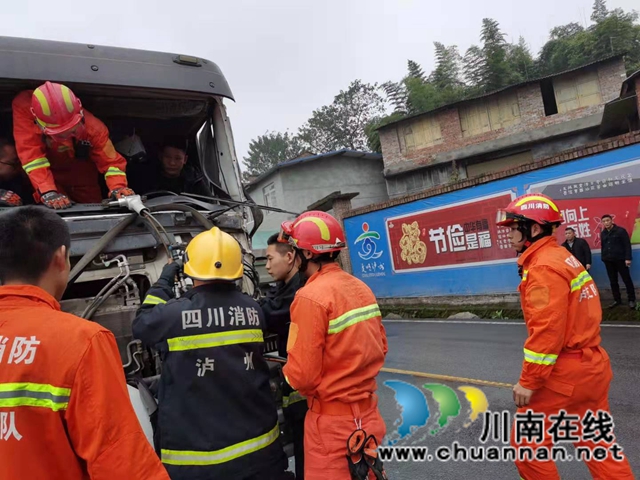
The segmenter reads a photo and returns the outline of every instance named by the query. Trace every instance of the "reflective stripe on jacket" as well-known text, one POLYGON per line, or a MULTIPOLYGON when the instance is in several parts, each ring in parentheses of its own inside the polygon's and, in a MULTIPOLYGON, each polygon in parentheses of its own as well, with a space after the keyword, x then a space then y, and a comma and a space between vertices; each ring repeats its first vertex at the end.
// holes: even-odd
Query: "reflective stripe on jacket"
POLYGON ((121 360, 113 334, 97 324, 60 311, 60 304, 45 291, 33 286, 0 286, 0 477, 10 479, 29 479, 52 478, 69 480, 100 479, 139 479, 168 480, 168 475, 146 438, 135 415, 125 381, 121 360))
POLYGON ((285 376, 292 387, 308 398, 313 397, 325 402, 338 400, 347 403, 366 399, 377 389, 376 377, 383 365, 385 356, 388 350, 386 336, 375 296, 366 284, 345 272, 336 264, 326 264, 307 280, 306 284, 297 293, 291 308, 291 327, 287 350, 288 360, 284 368, 285 376))
POLYGON ((601 345, 600 326, 602 315, 599 292, 592 278, 579 261, 569 252, 558 244, 555 237, 546 237, 532 244, 517 261, 523 273, 519 289, 525 321, 529 335, 524 345, 523 355, 524 359, 520 382, 523 387, 534 390, 541 388, 553 374, 554 366, 563 352, 572 353, 601 345))
POLYGON ((280 464, 286 470, 286 460, 280 440, 276 406, 269 382, 269 368, 262 355, 264 318, 260 307, 253 299, 237 290, 234 284, 217 283, 195 287, 179 299, 173 299, 172 280, 165 274, 173 272, 168 268, 148 293, 133 323, 133 334, 146 345, 159 351, 163 363, 160 383, 158 427, 161 456, 173 480, 209 478, 245 478, 280 464))

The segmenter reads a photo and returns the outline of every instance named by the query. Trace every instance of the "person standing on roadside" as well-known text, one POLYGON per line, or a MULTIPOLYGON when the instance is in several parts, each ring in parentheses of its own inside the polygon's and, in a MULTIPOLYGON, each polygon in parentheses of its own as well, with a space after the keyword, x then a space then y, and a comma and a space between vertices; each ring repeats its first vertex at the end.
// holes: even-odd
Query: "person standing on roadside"
POLYGON ((592 257, 591 250, 587 241, 581 238, 577 237, 574 229, 568 226, 565 230, 565 236, 566 240, 562 245, 577 258, 587 271, 590 270, 592 263, 592 257))
POLYGON ((623 228, 614 224, 611 215, 607 214, 602 216, 602 223, 604 227, 600 235, 601 241, 601 256, 602 260, 605 265, 610 282, 612 294, 614 298, 614 302, 607 308, 613 308, 622 304, 621 295, 618 280, 618 275, 620 275, 625 285, 630 309, 634 309, 636 305, 636 300, 635 289, 630 272, 630 268, 632 261, 632 251, 630 239, 627 231, 623 228))

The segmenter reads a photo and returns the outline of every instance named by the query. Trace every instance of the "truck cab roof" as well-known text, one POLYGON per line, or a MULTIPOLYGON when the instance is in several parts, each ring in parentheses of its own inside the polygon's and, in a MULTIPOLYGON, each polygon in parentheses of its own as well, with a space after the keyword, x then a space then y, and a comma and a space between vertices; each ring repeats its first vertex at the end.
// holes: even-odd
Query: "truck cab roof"
POLYGON ((86 44, 0 36, 0 61, 3 79, 32 80, 38 84, 48 80, 68 84, 80 83, 105 86, 134 87, 191 92, 224 97, 233 100, 233 95, 227 81, 218 66, 212 61, 188 55, 86 44))

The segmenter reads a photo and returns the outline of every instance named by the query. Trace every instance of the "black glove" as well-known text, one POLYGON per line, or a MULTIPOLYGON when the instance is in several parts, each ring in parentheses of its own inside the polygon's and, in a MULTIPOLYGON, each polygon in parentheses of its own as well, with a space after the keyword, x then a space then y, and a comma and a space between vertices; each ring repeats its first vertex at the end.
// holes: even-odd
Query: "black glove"
POLYGON ((181 265, 174 261, 173 263, 168 264, 164 266, 161 274, 160 279, 165 281, 172 285, 173 285, 176 276, 182 269, 181 265))

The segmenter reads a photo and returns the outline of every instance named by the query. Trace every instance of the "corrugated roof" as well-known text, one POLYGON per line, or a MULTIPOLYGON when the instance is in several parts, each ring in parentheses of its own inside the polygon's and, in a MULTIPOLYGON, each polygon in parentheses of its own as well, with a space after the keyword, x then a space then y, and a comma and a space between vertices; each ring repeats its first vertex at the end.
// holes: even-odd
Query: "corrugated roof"
POLYGON ((382 160, 382 155, 377 153, 356 151, 347 149, 341 149, 343 150, 334 151, 307 157, 284 161, 256 178, 247 184, 247 188, 258 183, 281 169, 308 162, 317 160, 323 158, 327 158, 337 156, 345 156, 355 158, 361 158, 369 160, 382 160))
POLYGON ((513 88, 517 88, 529 84, 556 77, 598 64, 606 62, 616 58, 624 57, 625 53, 618 53, 569 69, 556 73, 531 79, 515 84, 510 85, 490 92, 467 98, 441 106, 431 110, 411 115, 384 125, 377 129, 382 130, 386 128, 411 119, 422 116, 431 114, 451 108, 458 105, 491 96, 513 88))
POLYGON ((629 76, 623 83, 621 89, 620 97, 622 97, 627 94, 627 92, 631 89, 632 85, 631 86, 632 81, 639 77, 640 77, 640 69, 629 76))

